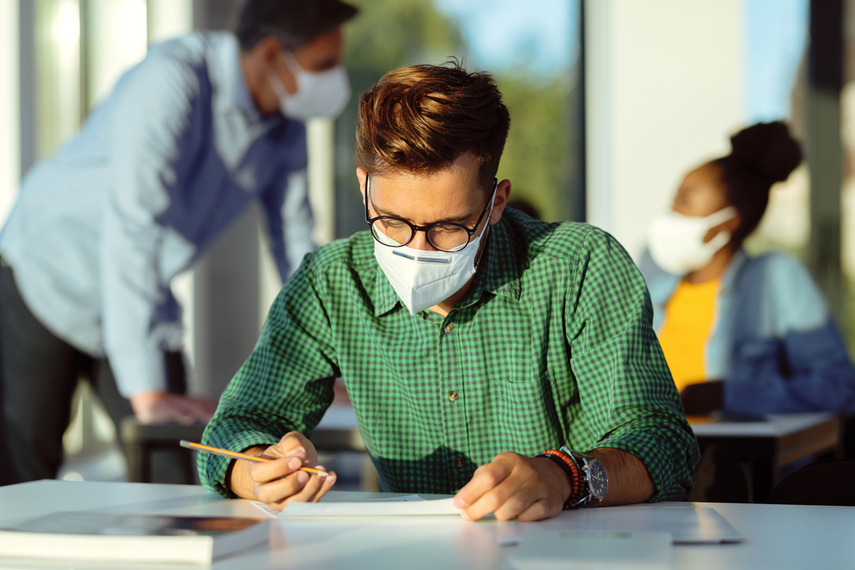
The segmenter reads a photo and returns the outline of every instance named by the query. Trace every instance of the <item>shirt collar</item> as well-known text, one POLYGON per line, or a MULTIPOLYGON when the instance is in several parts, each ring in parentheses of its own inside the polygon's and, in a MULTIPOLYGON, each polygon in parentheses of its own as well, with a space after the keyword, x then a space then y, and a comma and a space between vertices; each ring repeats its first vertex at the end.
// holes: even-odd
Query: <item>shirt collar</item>
POLYGON ((734 255, 729 264, 722 278, 721 291, 724 293, 730 293, 735 285, 738 276, 741 269, 747 260, 747 255, 741 247, 734 255))
MULTIPOLYGON (((375 317, 379 317, 391 311, 400 301, 391 284, 384 274, 382 269, 375 259, 373 264, 376 269, 372 298, 374 301, 374 313, 375 317)), ((372 248, 376 247, 373 237, 370 237, 370 232, 368 232, 372 243, 372 248)), ((401 302, 402 309, 406 309, 401 302)))
POLYGON ((236 37, 230 32, 209 33, 209 40, 212 47, 212 54, 213 74, 220 94, 218 105, 223 110, 237 109, 241 111, 249 118, 256 120, 262 120, 262 116, 257 109, 250 93, 242 67, 240 47, 236 37))
POLYGON ((484 291, 500 296, 518 300, 520 296, 521 263, 527 256, 527 245, 520 240, 514 240, 509 227, 504 218, 490 228, 490 232, 486 246, 480 262, 482 266, 476 276, 469 293, 458 305, 462 308, 471 305, 478 301, 484 291))

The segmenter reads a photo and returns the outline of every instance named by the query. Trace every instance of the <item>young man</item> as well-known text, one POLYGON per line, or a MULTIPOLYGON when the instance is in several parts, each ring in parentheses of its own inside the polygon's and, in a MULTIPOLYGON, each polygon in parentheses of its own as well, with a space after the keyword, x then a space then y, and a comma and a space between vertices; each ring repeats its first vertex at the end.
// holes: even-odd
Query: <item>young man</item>
POLYGON ((306 155, 304 119, 337 115, 349 98, 348 80, 342 67, 342 26, 357 10, 338 0, 249 0, 243 5, 235 33, 193 33, 151 48, 145 59, 122 77, 110 95, 93 111, 79 135, 29 172, 23 182, 20 197, 0 237, 0 402, 6 423, 11 461, 0 462, 0 481, 53 478, 62 460, 61 438, 69 420, 70 401, 80 374, 89 375, 115 421, 133 412, 142 421, 207 422, 216 405, 206 399, 171 392, 167 371, 181 345, 180 310, 169 289, 171 279, 198 259, 254 199, 263 203, 273 251, 283 280, 312 247, 305 179, 306 155))
POLYGON ((465 518, 477 519, 491 512, 499 519, 535 520, 553 516, 566 507, 682 498, 691 487, 698 451, 651 325, 651 307, 644 281, 622 248, 606 233, 584 224, 543 224, 506 207, 512 183, 495 178, 508 130, 509 114, 491 77, 455 65, 406 67, 387 74, 361 99, 356 151, 357 173, 370 230, 328 245, 307 258, 274 303, 256 349, 228 387, 204 436, 206 444, 279 458, 264 465, 200 455, 202 482, 224 495, 254 498, 279 509, 290 501, 317 501, 335 483, 335 476, 312 477, 298 469, 318 462, 309 436, 332 400, 334 378, 343 378, 383 491, 454 494, 465 518))

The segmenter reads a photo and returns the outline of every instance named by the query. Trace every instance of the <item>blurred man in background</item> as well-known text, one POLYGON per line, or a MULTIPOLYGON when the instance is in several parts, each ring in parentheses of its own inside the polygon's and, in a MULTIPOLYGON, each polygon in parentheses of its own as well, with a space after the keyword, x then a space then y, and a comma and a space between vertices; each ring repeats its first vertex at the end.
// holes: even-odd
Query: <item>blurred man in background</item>
POLYGON ((62 436, 69 421, 71 399, 80 376, 89 377, 115 422, 132 413, 141 421, 191 423, 208 420, 216 404, 205 398, 185 394, 180 309, 170 290, 170 280, 200 257, 254 199, 264 206, 272 251, 284 281, 313 245, 310 240, 311 216, 307 201, 305 119, 338 116, 350 97, 349 83, 341 64, 343 45, 342 25, 356 15, 356 9, 338 0, 248 0, 242 7, 235 32, 193 33, 151 48, 145 59, 125 74, 73 140, 31 170, 23 181, 20 196, 0 236, 0 398, 8 443, 0 442, 12 459, 0 465, 0 483, 55 477, 62 460, 62 436))

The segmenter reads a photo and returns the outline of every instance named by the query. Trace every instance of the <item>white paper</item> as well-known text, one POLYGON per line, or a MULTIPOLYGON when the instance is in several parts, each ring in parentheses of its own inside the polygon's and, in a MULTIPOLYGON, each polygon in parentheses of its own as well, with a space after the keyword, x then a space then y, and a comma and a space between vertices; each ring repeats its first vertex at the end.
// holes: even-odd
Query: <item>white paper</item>
POLYGON ((729 542, 742 542, 742 537, 713 508, 698 506, 688 503, 674 502, 656 506, 645 504, 599 508, 589 508, 566 511, 558 517, 541 522, 539 525, 575 531, 617 531, 640 532, 666 532, 671 534, 675 544, 711 544, 729 542))
POLYGON ((671 535, 661 532, 630 532, 574 531, 536 529, 524 532, 520 546, 510 547, 506 550, 510 567, 522 570, 587 570, 592 568, 622 570, 666 570, 671 568, 672 556, 671 535))
POLYGON ((314 503, 296 502, 290 503, 280 512, 269 509, 263 502, 253 502, 253 504, 271 516, 278 518, 307 517, 342 517, 365 516, 408 516, 431 515, 460 515, 460 510, 453 506, 453 498, 430 500, 426 500, 416 494, 402 497, 376 499, 348 502, 324 502, 314 503))

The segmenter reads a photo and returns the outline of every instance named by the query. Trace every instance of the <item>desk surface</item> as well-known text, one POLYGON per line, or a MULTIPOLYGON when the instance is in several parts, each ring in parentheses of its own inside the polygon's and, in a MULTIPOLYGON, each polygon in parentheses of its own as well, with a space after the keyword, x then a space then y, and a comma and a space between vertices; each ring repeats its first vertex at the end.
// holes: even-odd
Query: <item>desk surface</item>
POLYGON ((770 414, 765 417, 765 421, 719 421, 689 417, 689 422, 696 436, 701 437, 782 437, 830 422, 837 422, 836 416, 831 413, 823 412, 819 413, 779 414, 770 414))
MULTIPOLYGON (((495 521, 468 523, 456 517, 414 517, 405 519, 378 517, 347 520, 277 520, 278 530, 269 550, 248 552, 218 561, 214 569, 306 568, 313 570, 348 568, 395 569, 503 569, 507 549, 495 545, 495 521)), ((674 547, 674 568, 711 569, 842 568, 855 567, 855 508, 709 503, 746 539, 742 544, 706 545, 679 545, 674 547)), ((246 500, 227 501, 197 486, 184 486, 120 483, 39 481, 0 488, 0 523, 65 510, 108 510, 123 512, 258 516, 259 511, 246 500)), ((546 523, 525 523, 527 528, 559 524, 562 518, 574 516, 570 510, 546 523)), ((15 561, 18 568, 39 568, 36 563, 15 561)), ((364 497, 365 493, 339 493, 340 497, 348 495, 364 497)), ((91 567, 81 563, 74 568, 84 569, 91 567)), ((7 560, 0 559, 0 566, 5 568, 7 560)), ((57 566, 48 562, 44 568, 57 566)), ((119 568, 141 568, 126 565, 119 568)))

